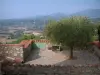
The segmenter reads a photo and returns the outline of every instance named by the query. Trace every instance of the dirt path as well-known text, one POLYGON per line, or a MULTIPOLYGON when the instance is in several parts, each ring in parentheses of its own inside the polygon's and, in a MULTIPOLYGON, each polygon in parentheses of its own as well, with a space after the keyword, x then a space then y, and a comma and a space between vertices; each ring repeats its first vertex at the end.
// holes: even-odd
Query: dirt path
POLYGON ((35 50, 37 51, 33 51, 33 54, 32 52, 28 59, 28 63, 27 61, 26 64, 36 64, 47 65, 51 65, 49 64, 54 65, 52 64, 59 65, 79 65, 82 64, 80 65, 89 64, 98 64, 99 62, 98 58, 91 54, 85 51, 74 51, 74 56, 77 56, 77 59, 73 60, 68 60, 68 56, 67 58, 68 54, 68 51, 60 52, 54 52, 50 50, 35 50))
MULTIPOLYGON (((28 61, 27 63, 32 64, 39 64, 46 65, 44 64, 48 65, 51 64, 55 64, 62 61, 67 59, 68 58, 64 55, 60 53, 56 53, 50 50, 40 50, 40 52, 34 55, 32 54, 29 59, 34 59, 32 61, 28 61)), ((35 53, 36 53, 36 52, 35 51, 35 53)))

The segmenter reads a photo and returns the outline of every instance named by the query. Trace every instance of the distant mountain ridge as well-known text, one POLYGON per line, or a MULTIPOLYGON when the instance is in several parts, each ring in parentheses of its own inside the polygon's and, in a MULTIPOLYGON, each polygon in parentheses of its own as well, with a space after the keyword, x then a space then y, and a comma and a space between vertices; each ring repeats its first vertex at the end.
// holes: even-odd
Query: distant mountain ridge
POLYGON ((100 9, 89 9, 85 10, 78 12, 75 13, 70 15, 71 16, 86 16, 90 18, 100 18, 100 9))
POLYGON ((25 25, 31 27, 32 27, 32 26, 36 28, 43 28, 45 24, 46 25, 48 22, 48 20, 60 20, 60 19, 72 16, 86 16, 92 19, 93 22, 97 22, 100 21, 100 9, 89 9, 85 10, 71 14, 67 14, 66 12, 66 14, 62 13, 56 13, 48 15, 40 16, 33 17, 29 18, 19 19, 10 19, 6 20, 8 19, 4 20, 0 20, 0 26, 4 26, 7 25, 5 26, 14 25, 18 25, 22 26, 20 25, 25 26, 25 25))
MULTIPOLYGON (((100 9, 88 9, 78 12, 70 14, 65 13, 67 14, 63 13, 56 13, 48 15, 42 16, 38 16, 38 18, 49 19, 58 19, 56 20, 60 19, 72 16, 86 16, 90 18, 100 18, 100 9)), ((35 18, 36 18, 36 17, 35 16, 35 18)))
MULTIPOLYGON (((65 13, 67 14, 63 13, 59 13, 61 12, 50 14, 51 15, 46 15, 42 16, 41 14, 41 16, 37 16, 29 18, 24 18, 25 20, 29 19, 27 20, 31 19, 29 20, 34 19, 45 19, 43 20, 52 19, 58 19, 65 18, 71 16, 86 16, 90 18, 100 18, 100 9, 88 9, 78 12, 70 14, 65 13)), ((21 18, 20 20, 22 20, 21 18)))

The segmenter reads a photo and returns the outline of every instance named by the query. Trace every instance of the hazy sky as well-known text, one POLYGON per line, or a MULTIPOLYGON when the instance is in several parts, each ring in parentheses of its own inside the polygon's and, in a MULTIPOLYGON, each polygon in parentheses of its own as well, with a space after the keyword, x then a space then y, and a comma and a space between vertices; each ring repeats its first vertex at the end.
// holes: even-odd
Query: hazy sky
POLYGON ((88 9, 92 9, 90 8, 95 9, 100 9, 100 0, 0 0, 0 19, 16 18, 33 17, 31 16, 42 15, 47 15, 49 14, 61 12, 62 13, 69 14, 83 10, 88 9))

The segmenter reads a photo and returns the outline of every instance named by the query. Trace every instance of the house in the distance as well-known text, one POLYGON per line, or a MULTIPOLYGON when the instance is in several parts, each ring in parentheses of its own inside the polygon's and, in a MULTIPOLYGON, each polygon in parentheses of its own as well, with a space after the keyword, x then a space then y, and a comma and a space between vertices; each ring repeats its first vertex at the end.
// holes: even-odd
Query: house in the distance
POLYGON ((38 35, 42 35, 42 31, 33 31, 33 33, 31 34, 38 35))
POLYGON ((24 31, 24 34, 27 35, 33 34, 37 36, 40 35, 42 35, 42 31, 34 30, 36 31, 32 30, 31 30, 24 31))

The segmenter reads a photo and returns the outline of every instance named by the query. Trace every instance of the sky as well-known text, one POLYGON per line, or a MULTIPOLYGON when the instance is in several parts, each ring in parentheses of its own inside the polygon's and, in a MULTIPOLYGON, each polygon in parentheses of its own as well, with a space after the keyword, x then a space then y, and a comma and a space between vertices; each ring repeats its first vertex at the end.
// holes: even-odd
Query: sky
POLYGON ((59 13, 57 12, 61 13, 70 14, 80 11, 88 9, 100 9, 100 0, 0 0, 0 19, 9 19, 20 18, 24 18, 33 17, 39 15, 47 15, 55 13, 59 13))

